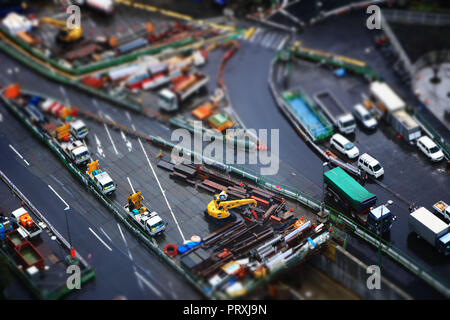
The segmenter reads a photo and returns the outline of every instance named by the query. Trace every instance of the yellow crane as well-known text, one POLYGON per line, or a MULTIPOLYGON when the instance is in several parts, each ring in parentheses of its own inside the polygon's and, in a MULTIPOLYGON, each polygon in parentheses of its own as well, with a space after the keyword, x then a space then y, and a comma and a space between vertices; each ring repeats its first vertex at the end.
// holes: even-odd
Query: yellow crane
POLYGON ((204 213, 210 218, 217 222, 224 222, 230 220, 235 217, 230 214, 229 209, 238 207, 249 204, 253 204, 256 208, 257 202, 253 199, 249 199, 231 200, 227 201, 228 196, 224 190, 219 194, 215 195, 213 200, 207 205, 207 209, 204 213))
POLYGON ((68 28, 66 21, 59 20, 51 18, 45 17, 44 17, 40 19, 40 21, 41 22, 51 25, 59 29, 60 30, 57 36, 57 40, 62 41, 60 42, 68 43, 75 42, 81 39, 82 39, 84 31, 82 27, 76 27, 72 29, 68 28))

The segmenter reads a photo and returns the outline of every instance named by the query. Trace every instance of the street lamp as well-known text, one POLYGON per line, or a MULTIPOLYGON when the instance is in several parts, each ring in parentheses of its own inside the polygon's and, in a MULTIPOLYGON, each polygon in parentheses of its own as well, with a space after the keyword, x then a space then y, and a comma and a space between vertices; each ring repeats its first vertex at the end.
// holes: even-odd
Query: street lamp
POLYGON ((323 180, 322 187, 322 200, 323 204, 325 202, 324 189, 324 168, 330 163, 326 162, 323 162, 322 165, 322 182, 323 180))

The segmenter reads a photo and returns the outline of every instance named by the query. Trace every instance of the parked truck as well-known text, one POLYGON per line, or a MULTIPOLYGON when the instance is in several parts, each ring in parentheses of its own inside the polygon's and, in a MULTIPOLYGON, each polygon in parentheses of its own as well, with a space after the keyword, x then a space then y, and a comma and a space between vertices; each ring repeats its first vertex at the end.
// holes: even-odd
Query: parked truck
POLYGON ((44 127, 47 131, 52 136, 54 141, 70 159, 72 161, 79 166, 83 166, 87 164, 91 161, 91 157, 88 149, 85 143, 81 141, 76 139, 71 135, 70 130, 70 124, 67 123, 61 126, 58 126, 53 123, 50 123, 44 127))
POLYGON ((445 221, 450 222, 450 207, 448 204, 441 200, 433 205, 433 208, 436 213, 442 217, 445 221))
POLYGON ((413 143, 417 139, 421 137, 421 128, 414 118, 411 117, 406 111, 406 103, 397 95, 395 91, 384 82, 375 81, 370 84, 370 98, 376 107, 374 111, 378 116, 383 118, 392 126, 395 131, 409 143, 413 143))
POLYGON ((346 134, 350 134, 354 132, 356 128, 356 123, 354 118, 352 114, 344 109, 341 104, 334 96, 330 91, 324 91, 319 93, 315 94, 314 98, 319 106, 331 121, 338 130, 342 133, 346 134))
POLYGON ((161 234, 165 231, 167 223, 164 222, 157 212, 154 211, 150 212, 148 210, 142 203, 144 198, 139 190, 133 194, 128 197, 128 203, 125 205, 125 209, 130 217, 139 224, 140 227, 151 236, 156 236, 161 234))
POLYGON ((24 238, 33 238, 37 236, 42 232, 42 228, 37 224, 36 224, 34 220, 30 215, 25 208, 21 207, 11 213, 11 216, 18 226, 18 231, 22 236, 24 238))
POLYGON ((409 225, 410 231, 415 233, 437 249, 438 251, 446 256, 450 253, 450 226, 440 219, 427 209, 423 207, 421 207, 409 215, 409 225))
POLYGON ((101 192, 106 195, 112 194, 115 190, 116 186, 109 174, 105 171, 103 171, 99 168, 98 161, 98 160, 94 161, 93 161, 88 164, 88 169, 86 173, 90 178, 94 184, 98 187, 101 192))
POLYGON ((337 210, 343 210, 343 213, 348 214, 355 218, 373 232, 378 234, 387 232, 391 229, 393 221, 393 215, 389 209, 384 205, 374 207, 376 203, 377 197, 364 188, 340 167, 337 167, 324 173, 324 180, 327 196, 325 200, 329 205, 337 210))
POLYGON ((159 92, 159 107, 166 111, 174 111, 178 110, 183 102, 193 94, 200 90, 204 86, 208 83, 210 77, 198 72, 187 76, 183 75, 174 79, 172 89, 165 88, 159 92))

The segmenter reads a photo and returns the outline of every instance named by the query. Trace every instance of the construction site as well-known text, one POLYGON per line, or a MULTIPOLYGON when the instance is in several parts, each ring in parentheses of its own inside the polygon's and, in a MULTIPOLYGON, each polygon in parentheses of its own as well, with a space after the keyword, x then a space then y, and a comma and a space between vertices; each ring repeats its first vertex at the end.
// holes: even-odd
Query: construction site
MULTIPOLYGON (((388 1, 257 1, 241 2, 202 1, 182 4, 121 0, 60 1, 8 1, 0 6, 0 154, 0 257, 2 298, 7 299, 148 300, 381 300, 448 299, 450 295, 449 261, 450 247, 450 165, 449 132, 441 102, 445 94, 447 54, 431 53, 413 54, 411 49, 396 37, 401 23, 418 23, 416 2, 406 5, 388 1), (369 6, 381 7, 382 28, 373 30, 366 27, 369 6), (379 291, 370 289, 368 278, 372 269, 381 270, 379 291), (412 21, 401 19, 403 11, 412 21)), ((437 8, 441 29, 449 28, 446 9, 437 8)), ((429 52, 447 52, 444 43, 429 52)))

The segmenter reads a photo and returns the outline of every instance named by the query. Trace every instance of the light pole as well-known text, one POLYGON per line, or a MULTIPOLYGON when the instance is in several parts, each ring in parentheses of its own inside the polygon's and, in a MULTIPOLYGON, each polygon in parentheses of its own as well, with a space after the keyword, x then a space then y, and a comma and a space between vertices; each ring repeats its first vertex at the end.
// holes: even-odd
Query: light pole
POLYGON ((323 162, 322 165, 322 182, 323 180, 322 187, 322 200, 323 204, 325 202, 324 187, 325 182, 324 181, 324 168, 330 163, 326 162, 323 162))

